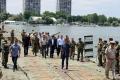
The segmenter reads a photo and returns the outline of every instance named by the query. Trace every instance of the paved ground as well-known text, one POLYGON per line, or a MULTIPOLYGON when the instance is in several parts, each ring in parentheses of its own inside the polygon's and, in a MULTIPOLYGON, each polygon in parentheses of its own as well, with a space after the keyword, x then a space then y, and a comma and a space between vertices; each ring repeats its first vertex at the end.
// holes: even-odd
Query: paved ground
MULTIPOLYGON (((10 69, 6 69, 2 68, 3 72, 3 80, 106 80, 104 74, 104 69, 96 66, 96 64, 91 62, 79 62, 75 60, 70 60, 69 65, 69 70, 62 70, 61 67, 61 59, 60 59, 56 57, 54 59, 50 59, 49 57, 46 59, 41 57, 41 56, 38 52, 38 56, 36 57, 32 55, 31 50, 28 57, 23 57, 23 55, 19 58, 18 62, 20 67, 19 71, 15 72, 12 71, 12 65, 11 58, 9 62, 10 63, 8 63, 11 68, 10 69)), ((23 53, 23 48, 22 51, 23 53)))

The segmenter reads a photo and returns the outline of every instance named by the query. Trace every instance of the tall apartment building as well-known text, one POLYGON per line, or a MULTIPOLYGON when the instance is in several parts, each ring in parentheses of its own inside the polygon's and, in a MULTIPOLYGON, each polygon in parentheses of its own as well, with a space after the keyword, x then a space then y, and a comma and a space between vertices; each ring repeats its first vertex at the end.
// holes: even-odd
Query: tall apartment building
POLYGON ((0 0, 0 13, 5 12, 6 12, 6 0, 0 0))
POLYGON ((41 8, 41 0, 23 0, 23 7, 24 13, 26 11, 30 12, 34 12, 35 13, 40 14, 41 8))
POLYGON ((71 10, 72 0, 57 0, 57 11, 61 11, 67 13, 65 14, 71 15, 71 10))

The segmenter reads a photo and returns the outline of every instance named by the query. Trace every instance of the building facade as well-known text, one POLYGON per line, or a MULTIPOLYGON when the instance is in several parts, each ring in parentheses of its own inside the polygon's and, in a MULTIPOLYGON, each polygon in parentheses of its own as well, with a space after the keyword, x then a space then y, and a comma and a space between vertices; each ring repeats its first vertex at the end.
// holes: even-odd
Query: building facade
POLYGON ((6 0, 0 0, 0 13, 2 13, 6 12, 6 0))
POLYGON ((67 13, 65 14, 71 15, 71 10, 72 0, 57 0, 57 11, 61 11, 67 13))
POLYGON ((23 12, 32 12, 38 14, 40 14, 41 8, 41 0, 23 0, 23 12))

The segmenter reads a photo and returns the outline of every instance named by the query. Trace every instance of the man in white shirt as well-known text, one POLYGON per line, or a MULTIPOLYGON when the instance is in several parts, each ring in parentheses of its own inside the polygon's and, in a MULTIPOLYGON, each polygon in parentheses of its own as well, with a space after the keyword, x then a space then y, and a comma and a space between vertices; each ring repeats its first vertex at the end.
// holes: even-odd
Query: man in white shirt
POLYGON ((64 43, 64 39, 62 34, 61 37, 57 39, 57 56, 59 56, 61 49, 61 47, 64 43))
POLYGON ((106 60, 105 73, 107 79, 109 79, 109 72, 110 68, 112 68, 112 72, 113 80, 115 80, 115 63, 116 55, 115 57, 116 52, 115 43, 114 41, 110 41, 110 45, 108 47, 105 51, 106 56, 106 60))

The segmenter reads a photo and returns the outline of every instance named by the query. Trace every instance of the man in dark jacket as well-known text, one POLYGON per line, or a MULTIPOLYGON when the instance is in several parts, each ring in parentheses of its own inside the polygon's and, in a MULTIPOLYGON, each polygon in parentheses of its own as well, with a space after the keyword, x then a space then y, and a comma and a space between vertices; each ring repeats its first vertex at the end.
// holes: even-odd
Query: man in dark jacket
POLYGON ((51 40, 50 38, 49 45, 50 43, 50 58, 53 58, 54 54, 55 44, 55 37, 53 35, 51 40))
POLYGON ((23 42, 24 52, 24 56, 27 56, 28 54, 28 50, 30 39, 30 38, 26 33, 25 36, 23 38, 23 42))
POLYGON ((70 45, 69 38, 66 38, 64 42, 65 42, 63 46, 62 47, 62 54, 61 52, 62 58, 62 70, 64 67, 64 62, 66 58, 66 69, 68 69, 68 63, 70 52, 70 45))

